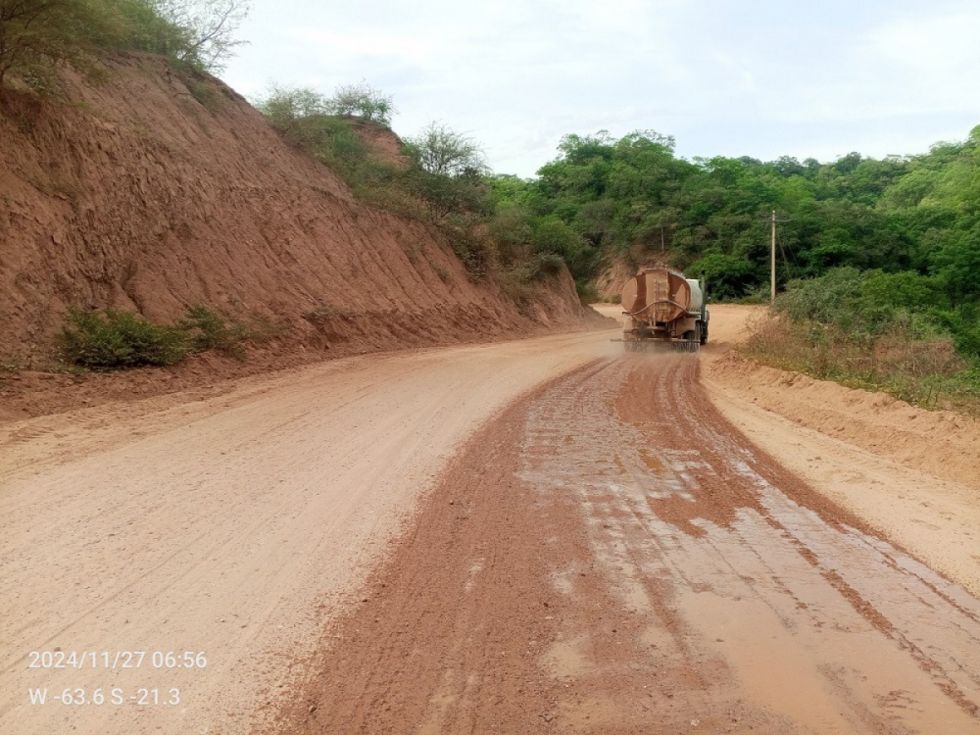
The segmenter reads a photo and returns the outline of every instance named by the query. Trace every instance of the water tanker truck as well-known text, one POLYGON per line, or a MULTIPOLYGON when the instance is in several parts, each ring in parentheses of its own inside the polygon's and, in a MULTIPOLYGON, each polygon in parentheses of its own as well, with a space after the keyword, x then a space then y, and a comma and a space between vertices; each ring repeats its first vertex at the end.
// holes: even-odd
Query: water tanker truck
POLYGON ((626 317, 623 339, 627 351, 636 351, 651 349, 661 345, 693 352, 707 342, 709 315, 703 281, 687 278, 681 273, 668 267, 645 267, 623 285, 620 301, 626 317))

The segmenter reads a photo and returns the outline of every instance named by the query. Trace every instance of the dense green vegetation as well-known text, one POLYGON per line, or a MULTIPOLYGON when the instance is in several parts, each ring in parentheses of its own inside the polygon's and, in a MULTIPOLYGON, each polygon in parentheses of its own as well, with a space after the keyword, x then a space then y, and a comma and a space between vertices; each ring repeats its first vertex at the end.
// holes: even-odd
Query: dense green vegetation
MULTIPOLYGON (((922 314, 935 328, 955 335, 961 352, 977 354, 976 322, 980 267, 980 126, 964 142, 938 144, 924 155, 876 160, 852 154, 827 164, 784 157, 774 162, 719 157, 689 161, 676 157, 672 139, 646 130, 616 140, 604 133, 591 136, 568 135, 562 140, 557 158, 543 166, 533 180, 489 174, 474 142, 435 124, 404 146, 411 166, 401 167, 373 159, 351 124, 351 117, 369 119, 380 94, 365 86, 339 115, 337 101, 308 90, 275 90, 261 105, 275 127, 342 173, 361 196, 452 226, 461 239, 484 232, 483 248, 493 262, 566 262, 584 293, 607 261, 619 257, 633 264, 659 259, 708 278, 714 298, 746 298, 768 287, 769 211, 779 211, 780 283, 821 276, 839 267, 882 272, 861 288, 876 288, 881 299, 890 293, 874 285, 884 282, 904 288, 902 308, 922 314)), ((357 88, 343 88, 348 99, 357 88)))
POLYGON ((777 298, 772 316, 758 324, 742 351, 747 355, 777 367, 800 370, 820 378, 837 380, 854 386, 886 391, 907 401, 933 407, 953 407, 980 414, 980 362, 976 358, 980 325, 976 317, 976 305, 953 309, 943 295, 941 278, 904 271, 889 273, 878 270, 860 271, 851 267, 835 268, 816 278, 790 282, 788 290, 777 298))
POLYGON ((498 179, 498 206, 518 210, 534 232, 539 232, 564 254, 578 277, 591 278, 604 257, 617 255, 635 263, 662 256, 676 266, 706 275, 717 298, 742 298, 765 286, 768 279, 769 228, 767 216, 774 207, 785 222, 780 225, 780 282, 817 276, 841 266, 932 276, 943 297, 957 304, 977 297, 980 260, 980 126, 962 143, 937 144, 927 155, 877 160, 851 154, 829 164, 784 158, 768 163, 749 158, 678 159, 673 152, 673 140, 645 130, 615 140, 603 133, 593 136, 568 136, 562 141, 559 157, 541 168, 535 180, 498 179))
POLYGON ((613 139, 605 134, 565 137, 556 159, 542 167, 533 181, 498 176, 494 183, 496 219, 505 218, 537 252, 559 253, 581 285, 588 284, 609 259, 620 258, 633 265, 660 260, 707 279, 712 298, 761 300, 769 287, 769 211, 779 212, 779 296, 775 310, 782 318, 769 322, 747 349, 755 357, 818 375, 890 391, 911 400, 938 405, 980 406, 980 125, 962 142, 937 144, 926 154, 877 160, 851 154, 831 163, 786 158, 768 163, 749 158, 678 159, 674 154, 672 139, 647 131, 613 139))

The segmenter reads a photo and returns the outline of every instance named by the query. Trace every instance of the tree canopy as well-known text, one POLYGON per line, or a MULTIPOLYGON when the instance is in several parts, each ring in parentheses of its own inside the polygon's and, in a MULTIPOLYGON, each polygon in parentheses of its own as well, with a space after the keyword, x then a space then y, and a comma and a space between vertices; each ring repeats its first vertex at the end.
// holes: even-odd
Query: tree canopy
MULTIPOLYGON (((673 139, 645 129, 616 139, 603 130, 593 135, 569 135, 561 140, 556 158, 542 166, 533 180, 498 177, 493 188, 497 210, 505 212, 529 248, 562 256, 584 292, 606 262, 618 257, 634 265, 655 260, 668 262, 691 275, 707 277, 712 298, 744 298, 767 291, 769 274, 769 213, 774 208, 779 212, 778 250, 780 288, 833 273, 856 274, 849 283, 876 289, 877 299, 894 309, 914 310, 936 328, 950 332, 963 353, 980 354, 978 327, 980 295, 980 125, 964 141, 939 143, 922 155, 873 159, 854 152, 828 163, 784 157, 766 163, 749 157, 677 158, 673 139)), ((833 276, 833 284, 847 280, 833 276)))
POLYGON ((469 173, 485 173, 487 169, 482 153, 478 145, 470 138, 440 123, 432 122, 420 134, 407 140, 407 148, 410 154, 422 169, 432 174, 444 176, 457 176, 469 173))

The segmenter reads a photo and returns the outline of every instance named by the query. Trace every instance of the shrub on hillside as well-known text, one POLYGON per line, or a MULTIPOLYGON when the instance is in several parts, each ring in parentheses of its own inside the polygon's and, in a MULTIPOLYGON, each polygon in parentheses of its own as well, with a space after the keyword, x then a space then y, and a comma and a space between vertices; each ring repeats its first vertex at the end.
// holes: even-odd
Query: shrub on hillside
POLYGON ((565 266, 565 262, 561 256, 555 253, 546 252, 535 254, 529 261, 530 269, 530 278, 535 279, 557 275, 565 266))
POLYGON ((485 277, 494 266, 494 256, 491 243, 473 228, 463 219, 456 217, 455 221, 443 223, 443 230, 448 237, 452 250, 462 263, 469 277, 477 281, 485 277))
POLYGON ((268 96, 258 102, 258 106, 268 119, 271 125, 282 133, 288 140, 304 148, 313 155, 326 163, 348 165, 355 160, 366 158, 366 149, 349 122, 339 119, 332 113, 328 99, 311 89, 294 89, 274 87, 268 96))
POLYGON ((430 125, 404 146, 410 166, 394 166, 369 155, 369 151, 349 117, 371 119, 375 113, 366 99, 379 93, 364 87, 345 87, 331 99, 311 89, 274 88, 258 105, 271 124, 285 137, 340 174, 359 200, 435 225, 442 232, 472 279, 479 280, 493 270, 511 285, 506 289, 516 300, 523 301, 530 281, 559 271, 567 260, 586 272, 598 254, 581 235, 557 217, 545 217, 534 223, 528 210, 516 205, 499 207, 492 189, 508 182, 494 182, 486 176, 486 165, 478 146, 467 137, 439 124, 430 125), (362 106, 350 102, 361 89, 362 106))
POLYGON ((938 312, 935 316, 936 320, 952 334, 957 348, 961 353, 980 361, 980 304, 972 301, 958 305, 952 309, 938 312))
POLYGON ((42 0, 23 0, 16 2, 3 1, 0 5, 0 92, 8 75, 15 75, 34 89, 48 91, 54 86, 54 71, 57 64, 65 64, 84 69, 89 63, 91 54, 100 47, 117 43, 125 33, 123 18, 109 6, 88 0, 65 0, 61 2, 46 2, 42 0))
POLYGON ((257 106, 269 119, 272 125, 300 144, 316 143, 326 125, 326 131, 334 133, 350 127, 338 124, 333 118, 357 118, 388 127, 394 109, 392 98, 362 83, 338 87, 333 97, 328 97, 310 88, 290 88, 274 86, 265 98, 259 100, 257 106))
POLYGON ((406 144, 407 152, 421 169, 431 174, 444 177, 456 177, 468 174, 483 174, 487 169, 483 154, 479 147, 472 139, 441 124, 432 121, 419 135, 409 139, 406 144))
POLYGON ((362 82, 358 84, 344 85, 337 88, 333 96, 325 101, 327 111, 333 115, 355 117, 380 124, 387 127, 391 125, 391 117, 395 111, 392 97, 384 94, 362 82))
POLYGON ((523 208, 511 203, 505 203, 497 206, 493 216, 488 225, 488 232, 497 245, 498 254, 502 263, 508 265, 518 260, 526 260, 530 248, 529 244, 533 233, 530 214, 523 208))
POLYGON ((245 356, 242 343, 249 335, 249 330, 242 324, 227 319, 217 312, 203 305, 197 305, 188 309, 186 316, 177 324, 177 328, 183 331, 191 347, 197 351, 217 350, 241 359, 245 356))
POLYGON ((99 370, 118 369, 146 366, 168 366, 178 363, 191 353, 215 350, 240 359, 244 358, 243 342, 254 335, 243 324, 230 320, 202 304, 188 309, 184 317, 173 325, 155 324, 136 314, 114 310, 96 311, 69 310, 68 321, 58 338, 61 358, 80 367, 99 370))
POLYGON ((420 216, 424 209, 407 182, 407 175, 397 167, 371 156, 368 147, 355 128, 352 120, 345 116, 338 116, 337 109, 332 100, 311 89, 290 89, 276 87, 257 105, 269 121, 288 141, 298 146, 342 177, 357 198, 383 208, 412 216, 420 216))
MULTIPOLYGON (((710 298, 720 300, 737 298, 745 293, 753 279, 753 268, 751 263, 745 259, 717 252, 711 252, 692 262, 684 271, 691 278, 705 278, 710 298)), ((768 300, 768 288, 765 288, 766 300, 768 300)))
POLYGON ((586 305, 596 303, 600 301, 600 297, 597 289, 594 283, 587 279, 582 278, 580 279, 575 279, 576 292, 581 303, 586 305))
POLYGON ((409 192, 424 202, 431 217, 437 221, 456 215, 468 213, 485 214, 491 204, 488 198, 488 190, 482 177, 474 171, 452 176, 432 173, 421 168, 412 168, 403 179, 409 192))
POLYGON ((183 330, 171 326, 154 324, 135 314, 111 310, 100 312, 88 312, 73 309, 68 316, 68 325, 63 329, 59 339, 61 353, 64 359, 78 366, 95 369, 111 369, 144 366, 164 366, 176 364, 188 354, 190 347, 187 335, 183 330))
POLYGON ((197 71, 219 71, 240 42, 233 35, 250 8, 247 0, 0 0, 0 91, 8 75, 14 75, 40 93, 57 90, 56 69, 61 63, 86 71, 94 70, 94 60, 106 52, 121 49, 136 49, 164 55, 197 71))

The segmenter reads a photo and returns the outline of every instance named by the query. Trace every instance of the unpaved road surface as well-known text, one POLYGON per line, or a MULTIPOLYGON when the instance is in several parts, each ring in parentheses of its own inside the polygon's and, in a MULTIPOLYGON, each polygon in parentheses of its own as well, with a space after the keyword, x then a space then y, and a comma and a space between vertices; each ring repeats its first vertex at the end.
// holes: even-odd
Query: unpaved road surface
POLYGON ((347 604, 388 540, 462 440, 515 396, 611 350, 607 333, 580 333, 540 339, 340 360, 263 380, 244 381, 238 391, 201 401, 165 401, 160 409, 141 413, 138 405, 106 406, 71 415, 45 417, 0 427, 0 733, 243 733, 267 704, 289 693, 293 673, 316 644, 323 621, 347 604), (32 651, 60 654, 97 652, 96 660, 84 659, 79 668, 30 668, 32 651), (113 688, 122 691, 124 703, 66 705, 51 698, 68 688, 82 690, 89 701, 100 688, 107 702, 113 688), (47 703, 30 705, 28 689, 48 689, 47 703), (174 705, 170 689, 181 690, 174 705))
POLYGON ((526 398, 480 432, 431 496, 417 527, 345 622, 333 628, 303 696, 283 716, 280 732, 571 733, 963 733, 980 732, 980 604, 816 494, 744 439, 705 398, 694 356, 628 356, 598 361, 526 398))
POLYGON ((137 408, 109 407, 4 426, 0 432, 0 573, 5 587, 0 609, 0 732, 157 733, 687 733, 980 733, 980 603, 963 588, 929 569, 862 519, 827 500, 734 428, 707 398, 697 356, 622 355, 598 332, 500 344, 346 360, 251 382, 221 397, 137 408), (60 694, 64 688, 158 689, 161 701, 180 688, 180 704, 29 705, 28 687, 60 694), (30 669, 30 651, 109 651, 109 666, 30 669), (206 666, 155 665, 152 652, 206 652, 206 666), (115 651, 147 651, 143 665, 124 669, 115 651))

